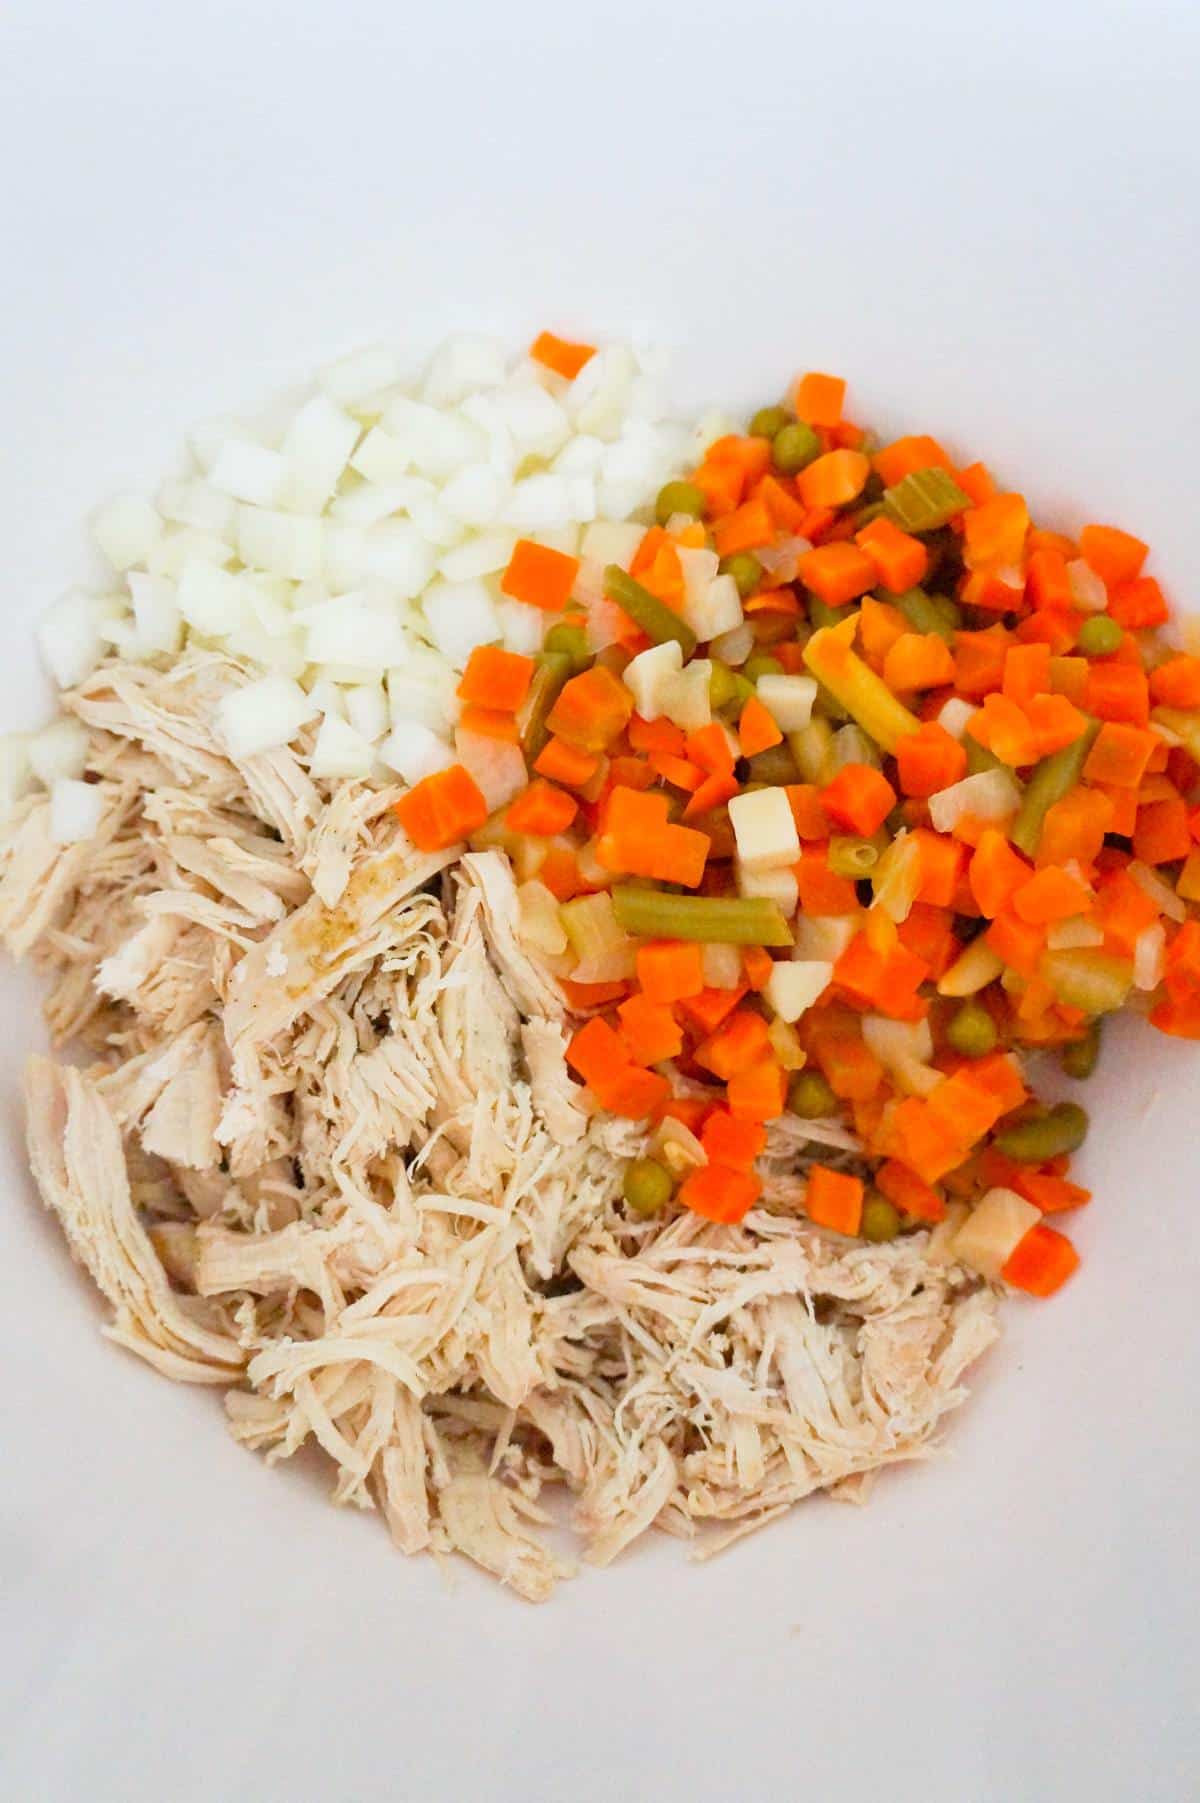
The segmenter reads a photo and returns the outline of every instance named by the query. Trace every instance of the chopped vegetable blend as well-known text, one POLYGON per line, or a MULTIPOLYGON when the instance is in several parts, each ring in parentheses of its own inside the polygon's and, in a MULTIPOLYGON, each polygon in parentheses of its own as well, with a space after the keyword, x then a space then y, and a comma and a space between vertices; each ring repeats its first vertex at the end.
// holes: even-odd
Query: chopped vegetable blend
POLYGON ((819 1163, 808 1172, 807 1213, 825 1229, 874 1241, 946 1220, 956 1258, 1037 1296, 1054 1292, 1079 1263, 1066 1237, 1044 1220, 1090 1200, 1067 1174, 1088 1122, 1077 1102, 1043 1108, 1031 1095, 1022 1054, 1051 1051, 1077 1080, 1097 1065, 1103 1016, 1133 1003, 1165 1034, 1200 1039, 1200 659, 1166 643, 1167 607, 1140 540, 1110 525, 1088 525, 1075 537, 1034 526, 1024 497, 1003 490, 983 463, 957 464, 934 438, 908 435, 882 447, 844 416, 845 383, 809 373, 783 403, 758 409, 746 434, 717 438, 688 477, 663 487, 651 523, 623 561, 579 559, 521 540, 502 583, 505 593, 544 611, 546 640, 533 658, 485 646, 472 654, 458 693, 472 728, 524 753, 527 785, 496 810, 462 766, 436 772, 396 804, 406 832, 426 851, 466 838, 508 850, 521 881, 522 930, 539 945, 580 1016, 568 1060, 598 1108, 647 1122, 648 1152, 627 1170, 626 1205, 638 1216, 681 1205, 718 1222, 739 1221, 757 1201, 765 1124, 786 1113, 841 1125, 861 1151, 853 1170, 819 1163), (666 1120, 691 1134, 697 1152, 682 1178, 653 1153, 666 1120))

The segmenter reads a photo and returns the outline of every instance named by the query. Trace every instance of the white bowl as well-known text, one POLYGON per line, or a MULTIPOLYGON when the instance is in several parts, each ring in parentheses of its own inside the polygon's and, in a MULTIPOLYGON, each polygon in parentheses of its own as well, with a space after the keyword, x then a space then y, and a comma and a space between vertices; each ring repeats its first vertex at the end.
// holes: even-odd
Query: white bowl
MULTIPOLYGON (((1200 581, 1195 521, 1198 443, 1196 13, 1176 0, 1121 11, 1089 0, 853 7, 833 19, 759 0, 566 8, 546 4, 163 6, 12 0, 0 127, 1 204, 5 724, 34 725, 48 700, 29 632, 36 611, 87 569, 80 520, 108 492, 156 482, 191 421, 268 395, 341 348, 381 334, 421 348, 452 324, 621 332, 641 320, 678 348, 678 398, 756 405, 805 365, 847 373, 858 418, 937 432, 1022 486, 1047 520, 1114 519, 1153 541, 1155 568, 1181 603, 1200 581)), ((269 1471, 231 1443, 214 1397, 172 1387, 98 1337, 99 1306, 31 1196, 12 1091, 23 1052, 41 1041, 32 981, 5 972, 3 1302, 6 1422, 0 1504, 0 1762, 9 1798, 170 1799, 760 1799, 832 1792, 850 1800, 1175 1799, 1195 1792, 1196 1714, 1197 1052, 1131 1025, 1111 1035, 1090 1095, 1096 1125, 1079 1165, 1097 1200, 1071 1227, 1086 1266, 1058 1300, 1008 1306, 1005 1336, 949 1430, 949 1460, 885 1477, 865 1512, 817 1501, 705 1569, 657 1539, 533 1611, 471 1572, 400 1559, 375 1520, 331 1512, 320 1474, 269 1471)))

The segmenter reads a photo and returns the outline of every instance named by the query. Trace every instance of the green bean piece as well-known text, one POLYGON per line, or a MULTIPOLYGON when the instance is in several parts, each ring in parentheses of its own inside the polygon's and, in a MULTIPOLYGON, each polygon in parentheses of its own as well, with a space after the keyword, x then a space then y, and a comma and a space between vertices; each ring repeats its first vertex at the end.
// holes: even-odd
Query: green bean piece
POLYGON ((821 442, 815 430, 805 422, 795 421, 786 424, 775 434, 772 445, 772 458, 776 468, 786 475, 794 475, 814 460, 821 453, 821 442))
POLYGON ((1087 657, 1099 657, 1109 655, 1117 650, 1123 641, 1123 631, 1116 621, 1106 614, 1094 614, 1084 621, 1078 632, 1077 642, 1079 650, 1087 657))
POLYGON ((912 472, 884 492, 884 514, 909 533, 926 533, 940 528, 971 505, 970 498, 945 470, 935 467, 912 472))
POLYGON ((829 838, 826 859, 830 871, 837 875, 855 880, 869 876, 878 863, 888 842, 886 834, 880 834, 871 839, 845 835, 834 835, 829 838))
POLYGON ((1035 767, 1026 786, 1022 801, 1009 835, 1014 845, 1031 858, 1036 854, 1047 811, 1071 790, 1079 780, 1090 749, 1099 731, 1099 722, 1093 721, 1076 741, 1040 761, 1035 767))
POLYGON ((546 721, 563 687, 573 673, 572 659, 563 652, 542 650, 537 659, 537 665, 525 704, 522 748, 529 763, 533 763, 549 739, 546 721))
POLYGON ((963 735, 962 743, 966 753, 968 774, 972 775, 995 769, 1009 769, 990 749, 986 747, 969 732, 963 735))
POLYGON ((861 1236, 868 1241, 876 1243, 891 1241, 900 1232, 901 1219, 899 1211, 890 1201, 872 1192, 864 1202, 860 1226, 861 1236))
POLYGON ((679 644, 685 663, 694 654, 698 643, 697 636, 681 617, 617 565, 607 565, 604 576, 604 593, 619 605, 632 621, 657 644, 673 640, 679 644))
POLYGON ((733 577, 740 597, 745 599, 755 592, 761 580, 763 567, 759 559, 751 552, 739 552, 722 560, 719 565, 719 572, 733 577))
POLYGON ((593 659, 585 631, 580 627, 559 623, 552 626, 546 634, 543 644, 544 651, 566 655, 571 659, 574 671, 578 672, 588 667, 593 659))
POLYGON ((658 1212, 671 1198, 674 1186, 670 1175, 665 1167, 648 1157, 632 1159, 626 1166, 623 1179, 623 1195, 628 1206, 638 1215, 648 1217, 658 1212))
POLYGON ((767 438, 772 440, 791 423, 791 418, 786 409, 778 405, 759 408, 750 420, 749 431, 751 436, 767 438))
POLYGON ((792 785, 799 781, 799 773, 789 745, 786 741, 755 755, 749 761, 750 782, 766 786, 792 785))
POLYGON ((825 1078, 818 1070, 805 1068, 795 1073, 790 1080, 788 1095, 788 1109, 802 1119, 814 1120, 826 1118, 837 1113, 838 1109, 837 1099, 831 1087, 825 1078))
POLYGON ((1061 1068, 1067 1076, 1077 1080, 1084 1080, 1091 1076, 1095 1069, 1099 1058, 1101 1035, 1100 1024, 1097 1019, 1090 1023, 1082 1036, 1064 1046, 1060 1053, 1061 1068))
POLYGON ((756 683, 762 676, 784 674, 784 666, 778 659, 765 652, 755 652, 750 655, 742 667, 742 673, 749 682, 756 683))
POLYGON ((660 490, 656 500, 655 513, 658 524, 665 526, 674 515, 682 514, 699 519, 704 515, 706 500, 703 491, 694 484, 683 480, 676 480, 668 483, 660 490))
POLYGON ((995 1049, 999 1034, 991 1014, 981 1002, 970 998, 954 1013, 946 1029, 946 1039, 953 1049, 965 1057, 973 1059, 983 1057, 995 1049))
POLYGON ((950 598, 932 595, 922 588, 916 587, 900 594, 879 597, 890 601, 898 608, 915 631, 925 634, 936 634, 949 642, 961 623, 961 611, 950 598))
POLYGON ((853 524, 857 532, 883 514, 884 508, 882 501, 872 501, 857 509, 852 516, 853 524))
POLYGON ((1076 1151, 1083 1142, 1088 1128, 1088 1115, 1079 1104, 1067 1102, 1055 1105, 1044 1115, 1017 1123, 997 1133, 994 1138, 995 1148, 1005 1156, 1022 1163, 1038 1163, 1076 1151))
POLYGON ((696 942, 768 946, 792 946, 792 931, 776 903, 764 898, 712 898, 639 888, 623 883, 611 891, 617 923, 628 933, 641 937, 683 939, 696 942))

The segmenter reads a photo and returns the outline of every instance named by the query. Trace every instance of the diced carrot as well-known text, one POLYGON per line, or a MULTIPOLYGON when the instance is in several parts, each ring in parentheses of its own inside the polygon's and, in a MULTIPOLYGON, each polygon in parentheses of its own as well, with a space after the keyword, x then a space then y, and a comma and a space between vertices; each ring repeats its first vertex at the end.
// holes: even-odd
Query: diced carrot
POLYGON ((710 1100, 703 1096, 684 1097, 671 1095, 663 1103, 658 1112, 658 1119, 672 1118, 678 1120, 698 1137, 714 1105, 710 1100))
POLYGON ((1102 784, 1093 784, 1095 792, 1106 797, 1111 805, 1111 816, 1108 821, 1106 832, 1131 839, 1135 828, 1138 806, 1138 793, 1133 788, 1102 784))
POLYGON ((527 539, 519 539, 500 581, 502 593, 548 612, 560 612, 570 599, 580 566, 579 559, 527 539))
POLYGON ((805 1204, 809 1217, 815 1224, 851 1237, 860 1231, 865 1187, 859 1177, 819 1164, 813 1164, 808 1171, 805 1204))
POLYGON ((715 1033, 697 1047, 694 1056, 696 1062, 726 1082, 737 1070, 766 1057, 770 1049, 767 1025, 762 1015, 747 1007, 736 1009, 715 1033))
POLYGON ((743 467, 734 461, 707 458, 688 478, 705 497, 707 515, 711 519, 725 518, 732 514, 741 501, 745 489, 746 477, 743 467))
POLYGON ((956 591, 962 603, 977 609, 998 613, 1019 613, 1027 611, 1023 583, 1006 570, 977 569, 965 571, 956 591))
POLYGON ((726 777, 732 775, 734 768, 735 756, 724 728, 716 721, 707 726, 693 731, 686 736, 685 751, 688 758, 709 775, 726 777))
POLYGON ((798 379, 792 390, 792 402, 799 419, 813 426, 836 427, 841 420, 846 388, 845 379, 818 372, 809 372, 798 379))
POLYGON ((767 1058, 749 1065, 741 1065, 728 1079, 726 1093, 730 1112, 740 1120, 765 1122, 778 1118, 785 1111, 787 1094, 787 1079, 782 1067, 772 1059, 767 1058))
POLYGON ((1035 974, 1045 947, 1046 937, 1044 929, 1030 925, 1010 911, 1003 911, 994 919, 985 936, 987 943, 1003 962, 1022 976, 1031 977, 1035 974))
POLYGON ((561 738, 550 738, 534 763, 534 770, 543 777, 572 788, 584 788, 600 770, 601 759, 599 755, 570 744, 561 738))
POLYGON ((742 949, 742 968, 747 982, 752 990, 759 992, 763 990, 770 978, 775 962, 766 948, 749 946, 742 949))
POLYGON ((568 681, 557 698, 546 722, 548 731, 583 749, 595 752, 606 751, 616 737, 624 730, 632 711, 632 699, 628 690, 604 665, 597 664, 568 681))
POLYGON ((834 778, 820 792, 821 807, 830 820, 850 832, 869 838, 879 829, 897 802, 896 792, 880 771, 869 765, 852 763, 843 766, 834 778))
POLYGON ((955 481, 977 507, 994 496, 997 492, 996 484, 986 466, 981 462, 977 462, 953 471, 955 481))
POLYGON ((1025 704, 1025 712, 1035 736, 1038 759, 1043 758, 1073 743, 1087 731, 1088 721, 1084 714, 1063 695, 1051 693, 1033 694, 1025 704))
POLYGON ((1111 801, 1098 790, 1078 787, 1049 808, 1045 817, 1037 850, 1036 862, 1040 865, 1063 864, 1073 860, 1085 865, 1091 863, 1099 853, 1112 819, 1113 809, 1111 801))
POLYGON ((766 1133, 762 1123, 737 1118, 725 1108, 715 1108, 706 1118, 701 1135, 701 1143, 711 1163, 735 1169, 750 1169, 765 1147, 766 1133))
POLYGON ((912 836, 918 847, 917 862, 918 882, 917 897, 919 901, 935 906, 948 908, 953 906, 959 883, 967 867, 966 847, 949 837, 924 828, 914 829, 912 836))
POLYGON ((1153 751, 1161 741, 1150 731, 1116 722, 1105 722, 1092 745, 1083 769, 1084 778, 1087 782, 1135 789, 1145 774, 1153 751))
POLYGON ((928 570, 928 550, 921 540, 903 530, 884 516, 878 516, 855 535, 858 544, 872 560, 880 583, 892 593, 902 593, 920 584, 928 570))
POLYGON ((900 737, 895 749, 899 781, 903 793, 911 797, 925 798, 958 781, 966 774, 967 756, 963 747, 938 721, 926 721, 917 732, 900 737))
POLYGON ((1031 876, 1012 896, 1012 905, 1018 916, 1029 924, 1046 925, 1087 912, 1092 898, 1086 886, 1058 866, 1046 866, 1031 876))
POLYGON ((878 674, 882 671, 883 661, 890 647, 909 631, 908 623, 898 608, 868 594, 863 597, 859 613, 859 644, 864 658, 878 674))
POLYGON ((695 818, 708 813, 712 810, 722 808, 726 802, 739 792, 740 786, 734 776, 710 776, 694 792, 684 809, 684 820, 695 818))
POLYGON ((519 743, 520 733, 516 718, 512 713, 478 706, 465 706, 461 711, 458 722, 458 728, 463 731, 511 743, 519 743))
POLYGON ((738 726, 738 739, 743 757, 750 758, 781 743, 783 735, 772 715, 756 695, 751 695, 746 701, 741 713, 738 726))
POLYGON ((842 419, 835 425, 828 429, 833 448, 844 448, 861 449, 867 438, 867 434, 862 428, 842 419))
POLYGON ((1025 540, 1030 524, 1028 508, 1023 495, 999 494, 968 510, 962 516, 964 561, 970 569, 993 569, 1020 565, 1023 559, 1025 540))
POLYGON ((652 562, 639 573, 638 579, 643 587, 677 611, 682 605, 685 587, 683 569, 675 543, 665 534, 655 553, 652 562))
POLYGON ((1117 528, 1101 525, 1084 526, 1079 535, 1079 551, 1089 566, 1110 588, 1120 583, 1134 580, 1139 575, 1149 549, 1145 543, 1117 528))
POLYGON ((816 784, 787 784, 786 791, 798 835, 803 841, 828 839, 830 824, 820 801, 820 792, 816 784))
POLYGON ((884 1196, 905 1213, 922 1221, 935 1222, 945 1219, 946 1205, 942 1195, 905 1164, 895 1159, 888 1159, 875 1171, 874 1180, 876 1186, 884 1196))
POLYGON ((953 920, 947 910, 931 907, 928 903, 915 902, 907 918, 898 928, 900 944, 926 964, 931 979, 937 981, 956 959, 962 948, 954 933, 953 920))
POLYGON ((640 757, 614 756, 609 763, 606 793, 611 793, 611 789, 618 786, 644 792, 654 787, 655 775, 648 761, 640 757))
POLYGON ((883 1066, 862 1038, 849 1033, 840 1032, 831 1034, 819 1033, 814 1046, 815 1056, 834 1094, 843 1100, 852 1101, 870 1100, 879 1090, 884 1078, 883 1066))
POLYGON ((597 861, 612 872, 642 876, 695 888, 702 878, 711 843, 706 833, 669 823, 667 797, 618 785, 611 792, 605 806, 603 828, 596 841, 597 861))
POLYGON ((1089 666, 1086 658, 1075 656, 1058 656, 1052 654, 1050 662, 1050 686, 1053 693, 1062 694, 1075 705, 1082 708, 1085 704, 1087 678, 1089 666))
POLYGON ((529 352, 530 357, 569 381, 573 380, 595 353, 596 347, 563 339, 548 331, 542 331, 534 340, 529 352))
POLYGON ((804 520, 806 510, 793 491, 772 474, 766 474, 761 479, 755 495, 765 503, 773 525, 781 532, 798 535, 804 520))
POLYGON ((967 723, 966 731, 1002 762, 1014 768, 1034 763, 1039 758, 1038 738, 1025 711, 1003 694, 991 693, 986 696, 981 707, 967 723))
POLYGON ((937 1183, 963 1161, 970 1147, 961 1134, 940 1115, 932 1112, 927 1102, 909 1096, 891 1108, 876 1144, 892 1158, 901 1160, 929 1185, 937 1183))
POLYGON ((834 980, 841 991, 860 1007, 876 1010, 891 1018, 912 1019, 917 989, 928 975, 928 968, 921 959, 898 943, 890 951, 882 952, 871 946, 866 933, 859 933, 841 955, 834 966, 834 980))
POLYGON ((1005 658, 1002 693, 1022 708, 1037 695, 1046 693, 1050 686, 1050 647, 1044 643, 1010 645, 1005 658))
POLYGON ((907 691, 932 688, 952 683, 955 677, 955 664, 950 648, 942 637, 934 633, 924 634, 908 632, 896 640, 885 656, 883 668, 883 680, 893 691, 907 691))
POLYGON ((624 999, 631 989, 628 981, 622 980, 594 983, 582 983, 563 977, 560 982, 569 1006, 573 1012, 580 1013, 595 1009, 605 1008, 624 999))
POLYGON ((949 457, 937 441, 928 436, 910 435, 896 440, 876 453, 873 459, 874 468, 887 487, 896 486, 905 476, 920 470, 937 467, 950 471, 952 467, 949 457))
POLYGON ((650 768, 660 780, 689 794, 700 788, 705 780, 703 773, 686 759, 661 753, 654 753, 648 760, 650 768))
POLYGON ((1109 615, 1128 631, 1142 630, 1164 624, 1169 616, 1169 610, 1159 582, 1152 578, 1142 577, 1119 583, 1113 589, 1109 598, 1109 615))
POLYGON ((623 1075, 630 1061, 627 1050, 615 1030, 599 1016, 590 1020, 574 1034, 566 1050, 566 1062, 598 1096, 623 1075))
POLYGON ((1149 680, 1151 695, 1158 704, 1176 709, 1189 711, 1200 709, 1200 656, 1177 655, 1167 660, 1152 673, 1149 680))
MULTIPOLYGON (((1026 562, 1026 592, 1035 609, 1065 609, 1074 606, 1074 597, 1067 570, 1067 555, 1059 548, 1042 547, 1029 551, 1026 562)), ((1034 535, 1030 534, 1027 545, 1034 535)))
POLYGON ((955 687, 962 696, 972 700, 980 700, 988 694, 1001 690, 1007 652, 1013 637, 1003 626, 997 625, 982 631, 955 631, 954 638, 955 687))
POLYGON ((572 899, 587 887, 580 874, 578 862, 573 852, 565 847, 551 846, 537 870, 538 880, 543 883, 560 902, 572 899))
POLYGON ((513 832, 541 837, 551 837, 566 831, 575 819, 579 804, 574 797, 539 777, 509 805, 505 818, 508 829, 513 832))
POLYGON ((841 542, 823 545, 806 553, 799 559, 798 572, 800 581, 829 606, 840 606, 867 592, 876 580, 874 566, 867 554, 852 544, 841 542))
POLYGON ((1030 866, 1016 851, 1005 836, 994 828, 989 828, 982 835, 971 857, 969 876, 971 891, 982 914, 992 920, 1007 908, 1016 893, 1026 884, 1033 873, 1030 866))
POLYGON ((712 1163, 691 1171, 678 1190, 678 1199, 685 1207, 711 1221, 728 1225, 742 1220, 761 1193, 761 1181, 754 1173, 712 1163))
MULTIPOLYGON (((860 450, 841 449, 828 452, 817 458, 800 471, 796 479, 797 492, 805 508, 822 507, 839 508, 845 506, 862 492, 870 474, 870 461, 860 450)), ((860 552, 871 568, 871 582, 875 580, 875 566, 864 552, 860 552)))
POLYGON ((477 784, 463 765, 455 764, 424 779, 413 787, 394 804, 394 810, 406 834, 421 851, 442 850, 478 830, 488 818, 487 803, 477 784))
POLYGON ((787 621, 800 618, 803 610, 799 599, 790 587, 780 586, 763 589, 747 598, 743 605, 744 614, 754 625, 758 642, 767 642, 767 635, 786 629, 787 621))
POLYGON ((635 1120, 640 1120, 658 1113, 670 1094, 670 1086, 667 1079, 656 1073, 630 1064, 620 1079, 606 1095, 596 1097, 610 1113, 635 1120))
POLYGON ((621 1025, 621 1035, 634 1062, 644 1065, 654 1065, 679 1055, 683 1047, 683 1033, 669 1006, 651 1001, 644 993, 633 995, 619 1005, 617 1012, 621 1025))
POLYGON ((737 1008, 748 992, 748 985, 743 982, 730 989, 705 988, 694 995, 681 999, 680 1006, 683 1013, 699 1031, 711 1035, 732 1012, 737 1008))
POLYGON ((1049 1297, 1060 1288, 1080 1265, 1079 1255, 1069 1240, 1057 1231, 1038 1223, 1022 1237, 1001 1270, 1002 1280, 1037 1297, 1049 1297))
POLYGON ((800 911, 817 917, 850 915, 859 911, 859 903, 854 881, 831 872, 827 862, 827 846, 823 841, 804 843, 801 859, 793 868, 798 884, 800 911))
POLYGON ((1175 797, 1139 807, 1132 848, 1136 857, 1151 865, 1163 864, 1187 857, 1192 847, 1187 805, 1181 798, 1175 797))
POLYGON ((703 949, 700 945, 683 941, 650 941, 639 946, 637 953, 637 975, 643 991, 649 1000, 663 1005, 700 995, 704 987, 703 970, 703 949))
POLYGON ((714 524, 713 535, 717 553, 724 558, 768 544, 775 534, 771 518, 764 501, 756 499, 745 503, 714 524))
POLYGON ((519 710, 524 702, 536 668, 535 660, 489 645, 476 647, 471 653, 456 693, 465 704, 514 713, 519 710))
POLYGON ((717 440, 708 448, 707 457, 712 460, 734 462, 744 471, 748 480, 758 481, 771 467, 771 446, 768 440, 750 435, 728 434, 717 440))

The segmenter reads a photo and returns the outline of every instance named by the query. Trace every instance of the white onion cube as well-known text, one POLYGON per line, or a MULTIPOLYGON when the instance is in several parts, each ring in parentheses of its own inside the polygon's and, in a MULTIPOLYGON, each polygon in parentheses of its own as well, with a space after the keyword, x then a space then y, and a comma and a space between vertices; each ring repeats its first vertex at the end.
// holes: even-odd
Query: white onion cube
POLYGON ((221 448, 209 474, 209 482, 213 488, 236 500, 264 507, 275 507, 283 498, 287 488, 289 472, 286 459, 278 452, 245 440, 229 439, 221 448))
POLYGON ((323 529, 321 521, 293 516, 280 512, 243 505, 238 509, 237 542, 240 558, 248 566, 297 581, 313 580, 323 573, 323 529))
POLYGON ((503 346, 498 339, 482 335, 462 334, 447 339, 432 356, 423 386, 423 399, 430 405, 440 408, 455 406, 474 391, 499 387, 507 377, 507 357, 503 346))
POLYGON ((218 728, 231 755, 236 758, 248 757, 287 744, 317 712, 311 700, 294 680, 273 674, 227 693, 217 704, 216 715, 218 728))
POLYGON ((343 691, 345 714, 351 725, 369 743, 373 744, 387 733, 390 723, 388 700, 381 682, 370 685, 351 685, 343 691))
POLYGON ((433 643, 455 669, 463 669, 472 650, 481 645, 497 641, 501 635, 500 625, 490 593, 482 581, 452 583, 439 579, 431 583, 423 596, 422 609, 433 643))
POLYGON ((833 969, 832 962, 814 961, 778 961, 774 963, 763 992, 766 1002, 780 1018, 789 1023, 794 1022, 817 1001, 832 979, 833 969))
POLYGON ((37 638, 44 659, 59 688, 69 688, 80 682, 95 669, 104 655, 105 645, 100 629, 98 598, 79 590, 71 590, 58 599, 43 615, 37 626, 37 638))
POLYGON ((428 725, 415 720, 395 723, 390 733, 377 748, 377 756, 386 767, 400 775, 411 786, 455 762, 455 754, 449 743, 428 725))
POLYGON ((104 799, 100 786, 61 776, 53 782, 50 793, 50 837, 56 843, 67 844, 90 839, 98 828, 104 812, 104 799))
POLYGON ((399 360, 393 349, 381 344, 374 344, 354 351, 323 367, 318 373, 317 380, 324 393, 335 403, 344 407, 351 407, 395 383, 401 375, 399 360))
POLYGON ((250 608, 249 595, 241 577, 212 564, 191 562, 181 572, 175 599, 182 618, 197 631, 208 636, 220 636, 234 630, 245 621, 250 608))
POLYGON ((756 685, 758 698, 770 714, 781 731, 785 733, 801 730, 810 723, 818 685, 814 678, 797 674, 775 674, 760 677, 756 685))
POLYGON ((324 394, 319 394, 304 404, 294 417, 283 439, 281 452, 288 469, 286 492, 287 505, 294 511, 319 513, 334 491, 359 438, 360 424, 324 394))
POLYGON ((348 722, 331 713, 324 717, 318 733, 309 768, 313 778, 347 779, 364 778, 370 774, 374 763, 374 753, 371 744, 348 722))
POLYGON ((33 772, 48 788, 59 778, 81 779, 85 768, 89 739, 86 727, 74 716, 62 716, 37 732, 28 740, 28 761, 33 772))
POLYGON ((121 571, 144 562, 163 531, 163 520, 155 508, 142 497, 134 495, 119 496, 94 513, 91 520, 93 539, 114 570, 121 571))

